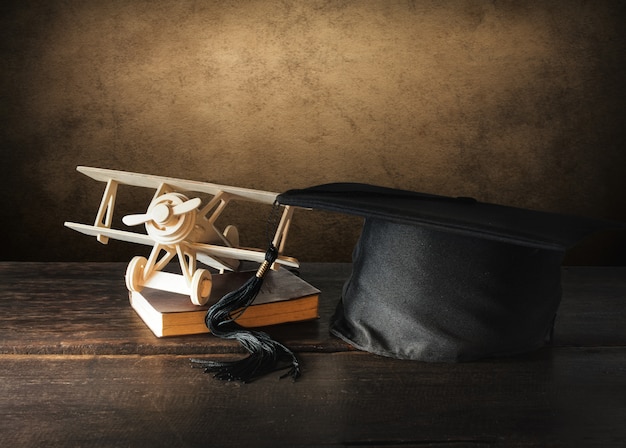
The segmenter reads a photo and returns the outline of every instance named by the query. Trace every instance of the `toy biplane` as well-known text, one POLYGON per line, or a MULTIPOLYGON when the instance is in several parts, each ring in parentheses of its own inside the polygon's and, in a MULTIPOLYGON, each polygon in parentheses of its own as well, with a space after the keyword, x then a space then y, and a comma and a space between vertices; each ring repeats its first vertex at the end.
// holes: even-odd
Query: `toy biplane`
MULTIPOLYGON (((217 230, 215 222, 231 200, 249 201, 272 205, 275 201, 276 193, 166 177, 112 170, 79 166, 78 171, 98 181, 106 182, 106 186, 94 225, 66 222, 65 226, 87 235, 95 236, 100 243, 107 244, 110 238, 144 245, 153 246, 149 257, 136 256, 130 261, 125 274, 126 285, 129 291, 139 291, 147 287, 189 295, 193 304, 202 305, 206 303, 211 291, 212 275, 209 270, 198 267, 199 262, 220 272, 238 270, 241 261, 252 261, 262 263, 265 259, 265 251, 254 248, 239 247, 239 234, 236 226, 230 225, 222 231, 217 230), (145 213, 124 216, 121 221, 128 226, 144 225, 147 233, 142 233, 111 228, 117 192, 120 184, 156 189, 155 193, 145 213), (162 271, 177 256, 182 274, 162 271), (211 197, 204 201, 195 195, 201 193, 211 197)), ((278 268, 277 264, 292 267, 299 267, 298 260, 282 255, 293 212, 289 206, 285 205, 272 242, 280 253, 273 267, 278 268)))

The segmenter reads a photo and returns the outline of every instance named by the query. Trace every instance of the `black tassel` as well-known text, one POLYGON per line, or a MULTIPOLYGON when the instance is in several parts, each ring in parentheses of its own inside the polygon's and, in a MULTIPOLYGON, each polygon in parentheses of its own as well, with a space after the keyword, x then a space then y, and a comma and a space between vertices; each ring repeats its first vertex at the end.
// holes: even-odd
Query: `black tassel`
POLYGON ((271 372, 284 369, 289 369, 281 378, 291 376, 295 381, 300 375, 300 368, 298 360, 293 352, 282 344, 274 340, 264 332, 246 329, 238 325, 235 321, 255 299, 262 286, 264 276, 279 255, 275 245, 270 244, 263 263, 255 275, 237 290, 226 295, 208 309, 205 319, 205 323, 214 336, 226 339, 236 339, 249 352, 249 356, 243 359, 234 361, 218 361, 191 359, 193 367, 204 369, 205 373, 214 373, 215 377, 222 380, 233 381, 250 382, 259 377, 271 372))

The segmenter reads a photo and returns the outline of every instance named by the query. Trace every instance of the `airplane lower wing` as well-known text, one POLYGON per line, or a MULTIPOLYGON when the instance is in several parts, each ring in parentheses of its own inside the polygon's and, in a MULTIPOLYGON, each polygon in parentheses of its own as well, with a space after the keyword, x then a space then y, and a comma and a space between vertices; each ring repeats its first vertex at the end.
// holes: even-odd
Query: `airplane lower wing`
MULTIPOLYGON (((248 248, 238 248, 202 243, 197 243, 187 242, 188 247, 194 249, 198 252, 197 256, 198 260, 207 265, 219 269, 233 270, 237 268, 234 263, 227 261, 230 259, 245 261, 251 261, 261 263, 265 260, 265 252, 258 249, 248 248)), ((144 234, 115 229, 101 227, 71 222, 65 222, 65 226, 84 234, 91 236, 96 236, 103 235, 114 239, 143 245, 154 246, 155 242, 148 235, 144 234)), ((295 268, 299 268, 299 263, 295 258, 283 256, 279 256, 275 263, 295 268)))
MULTIPOLYGON (((148 235, 144 234, 121 230, 95 226, 71 222, 65 222, 65 226, 84 234, 97 237, 102 235, 111 238, 122 241, 150 246, 154 246, 155 242, 148 235)), ((228 260, 218 256, 213 256, 209 253, 199 253, 196 258, 204 264, 219 270, 236 270, 239 264, 232 260, 228 260)), ((221 246, 216 246, 206 245, 219 248, 221 246)), ((208 252, 205 248, 202 252, 208 252)))
MULTIPOLYGON (((202 243, 188 243, 190 247, 195 249, 199 252, 205 253, 212 257, 212 256, 236 259, 243 261, 251 261, 261 263, 265 262, 265 252, 258 249, 250 248, 238 248, 214 245, 202 243)), ((299 267, 299 262, 295 258, 284 256, 279 256, 276 261, 276 263, 290 267, 297 268, 299 267)))
POLYGON ((65 222, 64 225, 69 228, 90 236, 98 236, 103 235, 114 239, 143 245, 154 246, 154 240, 145 234, 138 233, 114 229, 89 225, 70 222, 65 222))

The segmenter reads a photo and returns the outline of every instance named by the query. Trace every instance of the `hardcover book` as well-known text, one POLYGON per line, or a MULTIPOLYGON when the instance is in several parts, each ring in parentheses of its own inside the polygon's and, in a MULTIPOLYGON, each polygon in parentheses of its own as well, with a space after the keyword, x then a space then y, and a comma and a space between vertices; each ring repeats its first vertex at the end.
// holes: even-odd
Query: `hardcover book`
MULTIPOLYGON (((212 275, 212 288, 209 300, 204 306, 198 306, 191 303, 189 296, 145 287, 141 292, 129 292, 131 306, 157 337, 175 336, 208 333, 209 331, 205 324, 205 316, 209 307, 225 295, 237 289, 255 274, 255 270, 242 272, 230 272, 212 275)), ((244 327, 257 327, 315 319, 319 317, 318 310, 320 291, 287 269, 282 268, 276 271, 269 271, 265 276, 262 288, 254 301, 235 321, 244 327)))

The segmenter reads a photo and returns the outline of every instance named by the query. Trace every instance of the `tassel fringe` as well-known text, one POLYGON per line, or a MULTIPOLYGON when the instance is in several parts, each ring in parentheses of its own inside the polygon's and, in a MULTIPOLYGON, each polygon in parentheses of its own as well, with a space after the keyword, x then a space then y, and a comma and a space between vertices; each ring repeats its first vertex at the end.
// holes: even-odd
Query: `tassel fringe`
POLYGON ((255 299, 262 286, 264 276, 278 256, 278 250, 271 244, 266 254, 265 260, 255 275, 244 284, 241 288, 226 295, 208 309, 205 319, 205 323, 213 335, 225 339, 235 339, 250 353, 246 358, 234 361, 218 361, 191 359, 192 367, 204 369, 204 373, 214 373, 214 377, 221 380, 231 381, 250 382, 266 374, 279 370, 289 369, 280 379, 291 376, 294 381, 300 376, 300 367, 299 362, 294 353, 282 344, 274 340, 267 334, 260 331, 250 330, 240 326, 235 321, 255 299))

